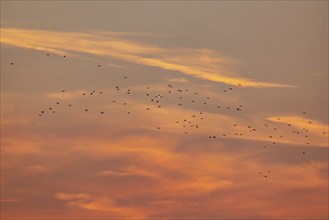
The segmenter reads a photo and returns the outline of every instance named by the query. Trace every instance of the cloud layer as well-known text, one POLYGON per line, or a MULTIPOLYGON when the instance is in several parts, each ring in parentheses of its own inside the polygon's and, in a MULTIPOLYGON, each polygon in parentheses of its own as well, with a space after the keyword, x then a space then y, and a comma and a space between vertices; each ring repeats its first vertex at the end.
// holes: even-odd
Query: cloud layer
POLYGON ((104 57, 109 57, 123 61, 140 65, 150 66, 172 71, 177 71, 183 74, 210 81, 223 83, 236 86, 241 85, 251 87, 292 87, 289 85, 257 81, 244 78, 233 72, 231 66, 237 61, 226 57, 220 53, 207 49, 169 48, 162 48, 157 46, 134 42, 125 38, 126 34, 121 34, 109 32, 102 33, 60 32, 40 30, 19 29, 9 28, 3 28, 1 31, 1 43, 10 45, 55 53, 62 55, 72 53, 93 55, 104 57))

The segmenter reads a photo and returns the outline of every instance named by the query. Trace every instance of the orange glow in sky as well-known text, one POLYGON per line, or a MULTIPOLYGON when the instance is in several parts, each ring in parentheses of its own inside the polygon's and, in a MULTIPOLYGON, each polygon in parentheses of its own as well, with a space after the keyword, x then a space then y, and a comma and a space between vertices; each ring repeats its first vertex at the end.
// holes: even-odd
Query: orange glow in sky
POLYGON ((196 219, 328 219, 328 211, 328 1, 279 1, 255 2, 223 1, 160 2, 72 1, 1 1, 1 219, 196 219))

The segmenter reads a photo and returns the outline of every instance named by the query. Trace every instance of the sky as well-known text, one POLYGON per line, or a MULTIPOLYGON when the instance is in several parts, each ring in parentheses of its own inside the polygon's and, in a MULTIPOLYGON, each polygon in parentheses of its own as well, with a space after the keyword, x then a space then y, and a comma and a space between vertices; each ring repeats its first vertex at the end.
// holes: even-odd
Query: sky
POLYGON ((1 219, 241 219, 328 219, 328 2, 322 1, 122 1, 1 1, 1 219))

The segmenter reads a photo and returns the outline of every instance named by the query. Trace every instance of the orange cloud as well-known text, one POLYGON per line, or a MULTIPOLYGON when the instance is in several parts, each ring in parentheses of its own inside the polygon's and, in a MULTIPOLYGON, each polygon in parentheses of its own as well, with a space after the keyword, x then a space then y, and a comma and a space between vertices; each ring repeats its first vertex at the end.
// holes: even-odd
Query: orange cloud
POLYGON ((95 211, 110 212, 119 217, 124 218, 139 218, 143 219, 146 215, 144 210, 137 208, 126 206, 126 207, 115 204, 114 200, 112 200, 106 197, 98 196, 83 193, 73 194, 60 192, 55 194, 55 197, 60 200, 66 201, 70 207, 77 207, 81 208, 95 211))
POLYGON ((151 45, 133 42, 123 38, 119 38, 117 34, 113 34, 109 32, 106 34, 63 32, 36 30, 6 28, 1 29, 1 43, 10 45, 38 50, 47 51, 62 55, 72 53, 83 53, 105 57, 109 57, 128 62, 143 65, 157 67, 168 70, 175 71, 198 78, 216 82, 224 83, 237 86, 239 84, 252 87, 291 87, 290 85, 262 82, 251 80, 238 76, 233 72, 229 70, 228 65, 234 63, 235 61, 211 50, 201 49, 187 49, 175 48, 167 49, 151 45))
POLYGON ((292 124, 290 125, 299 129, 308 129, 310 133, 311 132, 319 135, 323 133, 323 132, 328 133, 328 130, 329 126, 313 119, 308 118, 304 117, 296 116, 271 116, 273 117, 268 117, 267 120, 278 123, 288 124, 292 124))

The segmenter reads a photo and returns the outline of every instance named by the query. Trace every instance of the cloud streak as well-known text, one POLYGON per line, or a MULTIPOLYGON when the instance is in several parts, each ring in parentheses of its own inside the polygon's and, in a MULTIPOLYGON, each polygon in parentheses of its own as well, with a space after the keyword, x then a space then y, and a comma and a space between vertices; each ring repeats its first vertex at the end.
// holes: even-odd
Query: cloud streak
POLYGON ((108 32, 102 34, 70 32, 61 32, 38 30, 3 28, 1 31, 1 43, 14 46, 55 53, 61 55, 75 53, 84 53, 86 54, 112 58, 123 61, 140 65, 150 66, 172 71, 177 71, 183 74, 210 81, 223 83, 236 86, 239 84, 250 87, 293 87, 289 85, 251 80, 239 76, 230 70, 231 65, 237 61, 224 56, 218 52, 206 49, 169 48, 169 49, 143 43, 138 43, 126 39, 117 33, 108 32))
POLYGON ((295 116, 291 115, 293 116, 282 116, 268 117, 267 120, 274 122, 286 124, 291 124, 291 126, 293 126, 299 129, 309 129, 308 131, 312 132, 319 135, 323 133, 324 132, 328 132, 329 126, 327 125, 312 119, 307 118, 305 117, 295 116))

